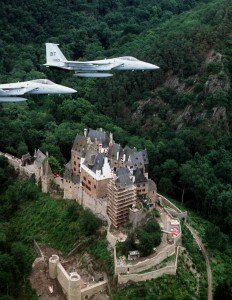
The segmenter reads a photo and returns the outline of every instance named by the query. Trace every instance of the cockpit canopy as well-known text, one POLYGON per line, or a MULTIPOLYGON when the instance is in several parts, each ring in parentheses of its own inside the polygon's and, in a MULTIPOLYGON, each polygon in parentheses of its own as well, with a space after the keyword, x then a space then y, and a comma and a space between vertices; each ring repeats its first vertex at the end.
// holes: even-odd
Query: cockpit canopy
POLYGON ((137 61, 139 60, 134 57, 130 56, 126 56, 122 57, 118 57, 123 60, 133 61, 137 61))
POLYGON ((56 84, 51 81, 47 79, 37 79, 35 80, 30 80, 33 82, 41 84, 53 85, 56 84))

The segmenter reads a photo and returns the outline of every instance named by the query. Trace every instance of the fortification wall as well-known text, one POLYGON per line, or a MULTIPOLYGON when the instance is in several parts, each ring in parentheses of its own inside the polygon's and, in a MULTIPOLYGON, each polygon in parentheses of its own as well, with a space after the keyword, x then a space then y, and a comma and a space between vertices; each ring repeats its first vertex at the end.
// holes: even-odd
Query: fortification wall
POLYGON ((120 274, 125 273, 129 274, 141 272, 146 270, 147 269, 157 265, 163 261, 165 259, 170 256, 174 254, 176 250, 176 245, 174 244, 170 245, 168 245, 165 249, 153 257, 149 259, 146 259, 135 264, 134 265, 130 264, 118 265, 120 264, 116 263, 115 270, 115 274, 120 274))
POLYGON ((21 166, 22 162, 21 159, 19 159, 16 157, 7 153, 4 153, 0 151, 0 156, 3 156, 8 159, 8 163, 17 171, 22 175, 24 175, 30 178, 34 173, 35 172, 33 172, 25 166, 21 166))
POLYGON ((107 237, 107 240, 113 249, 115 247, 117 242, 117 238, 110 232, 109 225, 108 227, 107 234, 106 239, 107 237))
POLYGON ((163 204, 168 206, 173 210, 169 210, 169 212, 172 216, 177 218, 181 220, 182 219, 187 220, 187 211, 182 212, 179 208, 170 201, 165 197, 160 194, 157 193, 157 197, 160 197, 162 201, 163 204))
POLYGON ((157 270, 142 274, 138 274, 122 275, 118 275, 118 283, 120 284, 124 284, 128 282, 129 281, 137 282, 149 280, 157 278, 165 274, 174 275, 176 274, 176 269, 174 265, 172 266, 167 266, 158 270, 157 270))
POLYGON ((106 290, 107 288, 107 281, 105 280, 101 282, 89 287, 87 287, 81 290, 81 299, 83 300, 88 299, 94 295, 102 292, 106 290))
POLYGON ((120 284, 124 284, 130 281, 136 282, 149 280, 157 278, 165 274, 174 275, 176 275, 177 265, 178 263, 179 247, 177 247, 176 254, 176 256, 174 264, 173 263, 160 269, 145 273, 141 274, 131 274, 123 275, 119 274, 118 277, 118 283, 120 284))
POLYGON ((89 195, 84 191, 83 192, 81 188, 78 191, 76 200, 85 208, 86 208, 90 209, 93 213, 103 220, 107 220, 108 219, 107 212, 107 199, 105 198, 99 198, 97 199, 89 195))
POLYGON ((107 289, 107 280, 100 282, 90 286, 83 289, 81 289, 81 277, 75 272, 74 272, 69 275, 61 264, 57 255, 51 255, 53 256, 49 258, 49 274, 50 278, 55 279, 57 279, 62 288, 62 289, 68 300, 76 300, 87 299, 96 294, 107 289))
POLYGON ((68 294, 69 284, 69 276, 68 274, 60 263, 58 263, 57 266, 57 279, 59 282, 63 290, 66 295, 68 294))

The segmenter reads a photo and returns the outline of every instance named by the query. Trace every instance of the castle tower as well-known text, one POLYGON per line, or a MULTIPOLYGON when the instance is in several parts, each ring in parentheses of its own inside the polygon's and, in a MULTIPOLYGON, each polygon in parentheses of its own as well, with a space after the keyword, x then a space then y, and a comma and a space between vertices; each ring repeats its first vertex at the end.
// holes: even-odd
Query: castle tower
POLYGON ((59 256, 57 255, 52 255, 49 259, 49 277, 52 279, 56 279, 57 277, 57 265, 59 262, 59 256))
POLYGON ((71 273, 70 274, 69 281, 68 296, 68 300, 81 300, 81 280, 80 276, 77 272, 73 272, 71 273))
POLYGON ((46 157, 43 162, 42 165, 41 183, 42 187, 42 192, 44 193, 48 193, 49 191, 51 180, 53 176, 48 160, 48 157, 46 157))

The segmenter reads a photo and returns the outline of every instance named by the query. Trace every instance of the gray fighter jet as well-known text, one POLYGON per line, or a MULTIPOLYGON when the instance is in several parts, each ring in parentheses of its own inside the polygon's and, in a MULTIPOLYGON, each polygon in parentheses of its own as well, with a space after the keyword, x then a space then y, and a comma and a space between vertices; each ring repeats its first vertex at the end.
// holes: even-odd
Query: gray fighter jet
POLYGON ((51 81, 47 79, 36 79, 38 80, 34 80, 23 82, 12 83, 6 84, 0 84, 0 102, 18 102, 28 100, 25 98, 20 96, 25 96, 33 94, 67 94, 76 93, 76 90, 75 90, 71 88, 56 84, 51 81))
POLYGON ((109 77, 114 75, 110 73, 105 73, 105 71, 118 70, 155 70, 160 68, 155 65, 141 61, 133 57, 129 56, 120 57, 109 59, 90 61, 68 61, 65 57, 61 51, 58 46, 59 44, 46 43, 46 59, 48 61, 44 65, 47 67, 51 67, 58 68, 66 70, 74 70, 75 72, 74 76, 83 77, 109 77))

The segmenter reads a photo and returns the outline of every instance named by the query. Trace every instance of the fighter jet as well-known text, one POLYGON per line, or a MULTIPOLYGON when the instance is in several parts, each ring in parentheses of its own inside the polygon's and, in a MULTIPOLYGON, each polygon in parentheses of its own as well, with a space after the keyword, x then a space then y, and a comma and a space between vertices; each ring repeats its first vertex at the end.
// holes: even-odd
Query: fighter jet
POLYGON ((0 84, 0 102, 18 102, 28 100, 25 98, 20 96, 25 96, 33 94, 69 94, 77 92, 74 89, 53 83, 53 82, 47 79, 35 79, 37 80, 32 80, 24 82, 11 83, 7 84, 0 84))
POLYGON ((155 65, 141 61, 133 57, 129 56, 120 57, 109 59, 90 61, 68 61, 63 54, 59 48, 59 44, 46 43, 46 58, 47 62, 44 65, 47 67, 52 67, 67 70, 74 70, 75 72, 74 76, 83 77, 109 77, 114 75, 110 73, 105 73, 105 71, 118 70, 155 70, 160 68, 155 65))

